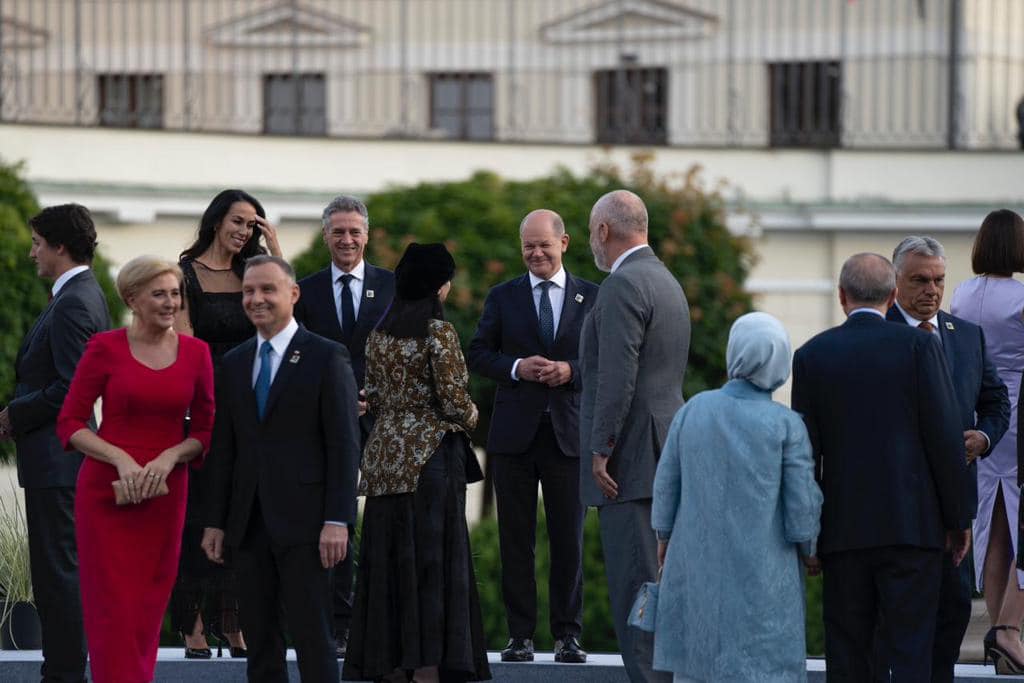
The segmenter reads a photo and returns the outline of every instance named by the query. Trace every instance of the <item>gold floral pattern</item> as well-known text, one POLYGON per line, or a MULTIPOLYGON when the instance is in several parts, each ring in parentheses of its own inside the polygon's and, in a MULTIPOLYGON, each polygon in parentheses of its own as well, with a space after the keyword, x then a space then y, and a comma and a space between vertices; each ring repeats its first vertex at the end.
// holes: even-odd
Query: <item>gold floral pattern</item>
POLYGON ((477 425, 478 411, 468 392, 468 372, 455 328, 448 322, 431 319, 427 338, 396 338, 375 330, 369 336, 366 347, 366 376, 365 389, 370 411, 375 415, 375 424, 364 450, 359 495, 374 496, 415 492, 421 469, 440 444, 447 431, 469 431, 477 425))

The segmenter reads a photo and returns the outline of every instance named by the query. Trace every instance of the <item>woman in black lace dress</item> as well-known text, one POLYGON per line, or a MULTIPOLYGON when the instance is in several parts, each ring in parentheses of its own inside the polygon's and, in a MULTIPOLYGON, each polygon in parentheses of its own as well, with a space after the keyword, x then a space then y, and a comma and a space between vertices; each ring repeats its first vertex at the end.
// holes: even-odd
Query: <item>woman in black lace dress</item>
MULTIPOLYGON (((176 325, 178 330, 204 340, 210 348, 216 378, 223 353, 256 334, 243 310, 241 288, 245 260, 252 256, 269 252, 277 257, 281 254, 275 228, 266 221, 264 209, 256 199, 244 191, 233 189, 219 193, 203 214, 195 242, 181 254, 179 263, 185 278, 185 305, 176 325), (266 241, 267 249, 258 244, 261 234, 266 241)), ((245 646, 239 625, 237 596, 232 571, 208 561, 200 547, 203 525, 201 511, 202 471, 191 470, 188 501, 178 578, 171 599, 172 626, 184 637, 186 658, 208 658, 212 656, 205 634, 228 640, 232 657, 245 656, 245 646)))

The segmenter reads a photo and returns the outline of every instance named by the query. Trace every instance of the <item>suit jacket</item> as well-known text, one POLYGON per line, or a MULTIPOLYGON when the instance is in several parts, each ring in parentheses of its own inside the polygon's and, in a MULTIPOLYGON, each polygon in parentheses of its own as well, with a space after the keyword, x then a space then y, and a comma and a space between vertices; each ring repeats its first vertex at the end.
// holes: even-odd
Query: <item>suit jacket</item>
POLYGON ((16 359, 16 385, 13 398, 8 407, 17 453, 17 467, 20 486, 28 488, 74 487, 83 456, 77 452, 65 452, 55 432, 55 424, 79 360, 89 339, 93 334, 110 329, 111 321, 104 295, 92 272, 88 269, 68 280, 39 317, 23 342, 16 359))
MULTIPOLYGON (((1007 388, 999 377, 997 369, 986 350, 983 330, 979 326, 940 310, 937 314, 943 352, 952 382, 959 411, 960 422, 963 430, 975 429, 984 432, 989 438, 989 447, 980 457, 986 457, 1007 431, 1011 412, 1007 388)), ((963 513, 973 519, 976 515, 978 503, 976 461, 968 465, 963 495, 963 513)), ((895 305, 888 310, 886 320, 906 325, 906 320, 895 305)))
POLYGON ((341 345, 299 328, 289 345, 271 386, 263 421, 259 421, 252 375, 257 345, 255 336, 223 356, 217 412, 211 449, 207 462, 207 526, 225 529, 227 542, 235 546, 241 544, 257 499, 270 540, 279 548, 318 542, 324 521, 346 522, 351 529, 355 525, 357 471, 360 454, 355 382, 346 350, 341 345))
POLYGON ((869 312, 851 315, 844 324, 816 335, 794 354, 792 404, 807 426, 824 499, 818 549, 821 554, 896 545, 943 549, 946 531, 968 527, 962 512, 962 494, 966 470, 961 421, 953 387, 939 342, 928 333, 903 325, 894 325, 869 312))
POLYGON ((469 346, 467 358, 470 370, 498 382, 486 448, 491 453, 513 454, 526 452, 533 440, 544 411, 549 408, 553 429, 562 454, 572 457, 579 457, 579 397, 581 386, 578 358, 579 340, 583 320, 597 299, 598 285, 575 277, 567 272, 563 304, 553 345, 549 350, 542 340, 529 274, 525 274, 496 286, 488 294, 475 336, 469 346), (552 389, 538 382, 512 380, 510 371, 516 359, 539 354, 549 359, 568 362, 573 371, 570 383, 552 389))
POLYGON ((595 305, 585 319, 580 340, 580 365, 582 384, 580 419, 581 447, 581 497, 585 505, 600 506, 608 503, 651 498, 656 467, 672 419, 683 403, 682 386, 687 361, 690 333, 688 304, 680 284, 649 247, 632 253, 601 285, 595 305), (608 471, 620 489, 616 502, 605 499, 591 476, 591 459, 594 452, 609 454, 608 471))
MULTIPOLYGON (((383 316, 393 299, 395 287, 394 275, 391 271, 366 263, 362 296, 353 334, 347 346, 358 388, 363 389, 365 378, 365 348, 368 336, 383 316)), ((328 267, 299 281, 301 296, 295 307, 295 319, 310 331, 339 343, 343 343, 338 308, 335 304, 331 268, 328 267)))

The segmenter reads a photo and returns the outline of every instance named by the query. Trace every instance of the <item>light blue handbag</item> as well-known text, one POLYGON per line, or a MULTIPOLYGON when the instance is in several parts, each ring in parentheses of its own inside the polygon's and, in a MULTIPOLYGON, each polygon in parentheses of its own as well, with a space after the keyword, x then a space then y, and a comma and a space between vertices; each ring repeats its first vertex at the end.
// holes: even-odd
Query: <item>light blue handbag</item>
POLYGON ((642 584, 635 599, 628 618, 628 624, 645 632, 655 632, 655 626, 661 571, 659 568, 658 582, 646 582, 642 584))

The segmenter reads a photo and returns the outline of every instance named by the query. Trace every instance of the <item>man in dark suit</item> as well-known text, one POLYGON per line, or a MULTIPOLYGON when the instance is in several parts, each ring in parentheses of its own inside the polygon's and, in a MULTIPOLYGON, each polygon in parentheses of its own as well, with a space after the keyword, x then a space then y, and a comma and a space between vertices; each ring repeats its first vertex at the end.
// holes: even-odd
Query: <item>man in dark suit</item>
POLYGON ((248 260, 243 281, 243 305, 258 334, 224 356, 218 412, 209 460, 208 524, 201 544, 211 561, 223 562, 223 544, 231 545, 238 577, 242 627, 248 643, 248 676, 250 681, 288 681, 280 608, 283 604, 303 681, 338 681, 339 672, 330 630, 331 616, 327 598, 329 570, 346 556, 348 531, 355 522, 359 445, 355 383, 345 347, 300 328, 292 316, 299 292, 290 264, 276 256, 258 256, 248 260))
POLYGON ((671 681, 671 674, 652 671, 653 636, 627 625, 629 610, 642 583, 655 580, 658 568, 657 540, 650 524, 654 474, 671 421, 683 404, 682 387, 688 354, 690 326, 687 300, 679 283, 647 244, 648 215, 643 201, 630 191, 616 190, 601 197, 592 208, 589 224, 590 244, 598 268, 611 273, 601 284, 597 300, 583 323, 579 353, 582 388, 580 415, 581 453, 581 495, 584 504, 598 507, 613 623, 627 673, 632 681, 671 681))
POLYGON ((502 661, 533 661, 533 638, 536 625, 535 540, 538 482, 542 485, 551 558, 549 581, 550 628, 555 641, 555 661, 578 664, 587 661, 579 641, 582 627, 582 543, 584 510, 579 495, 579 394, 581 385, 577 360, 581 323, 597 297, 598 285, 569 275, 561 265, 570 238, 558 213, 541 208, 528 214, 520 224, 521 248, 528 273, 494 287, 488 294, 475 336, 468 349, 469 368, 498 382, 487 445, 488 454, 494 455, 494 479, 498 511, 503 597, 511 640, 501 654, 502 661))
POLYGON ((827 672, 830 681, 867 681, 871 678, 872 639, 881 618, 886 626, 881 632, 895 681, 927 681, 930 677, 933 638, 942 567, 942 551, 947 543, 954 549, 953 562, 959 563, 966 552, 962 498, 966 468, 960 415, 947 367, 937 338, 923 331, 885 322, 884 316, 896 298, 895 273, 887 258, 874 254, 857 254, 846 261, 840 274, 839 299, 848 321, 809 340, 794 356, 792 405, 806 421, 824 499, 817 557, 804 559, 813 572, 823 568, 827 672))
POLYGON ((78 584, 78 567, 74 525, 74 497, 78 471, 83 455, 65 452, 55 434, 55 422, 88 339, 95 333, 109 329, 112 324, 104 296, 90 268, 96 248, 96 230, 88 209, 75 203, 48 207, 29 221, 32 231, 31 257, 41 278, 54 281, 49 304, 25 338, 16 359, 16 385, 13 400, 0 413, 0 438, 15 440, 19 483, 24 489, 33 592, 42 627, 43 659, 41 674, 44 681, 85 681, 86 649, 78 584))
MULTIPOLYGON (((391 271, 365 263, 364 254, 368 239, 368 211, 364 203, 350 196, 338 196, 327 205, 322 214, 322 236, 331 254, 331 265, 300 281, 301 297, 295 309, 295 319, 309 330, 319 335, 343 344, 348 350, 358 389, 362 390, 365 377, 365 347, 368 336, 389 306, 394 294, 394 275, 391 271)), ((338 657, 344 657, 352 611, 353 568, 356 551, 354 539, 350 539, 350 547, 345 560, 334 569, 332 581, 333 623, 338 657)), ((360 426, 363 444, 372 429, 372 415, 365 413, 365 403, 360 402, 360 426)))
MULTIPOLYGON (((987 455, 1008 429, 1010 414, 1008 392, 986 350, 984 335, 980 327, 941 310, 945 279, 945 259, 943 245, 929 237, 910 236, 903 240, 894 250, 893 263, 896 271, 897 299, 886 315, 889 321, 921 328, 939 339, 952 382, 962 430, 968 470, 961 503, 963 517, 968 523, 962 533, 969 548, 970 521, 977 515, 977 459, 987 455)), ((955 566, 950 551, 943 554, 943 568, 932 662, 932 682, 952 682, 961 644, 970 619, 973 578, 969 561, 955 566)), ((883 661, 875 680, 888 680, 888 668, 883 661)))

